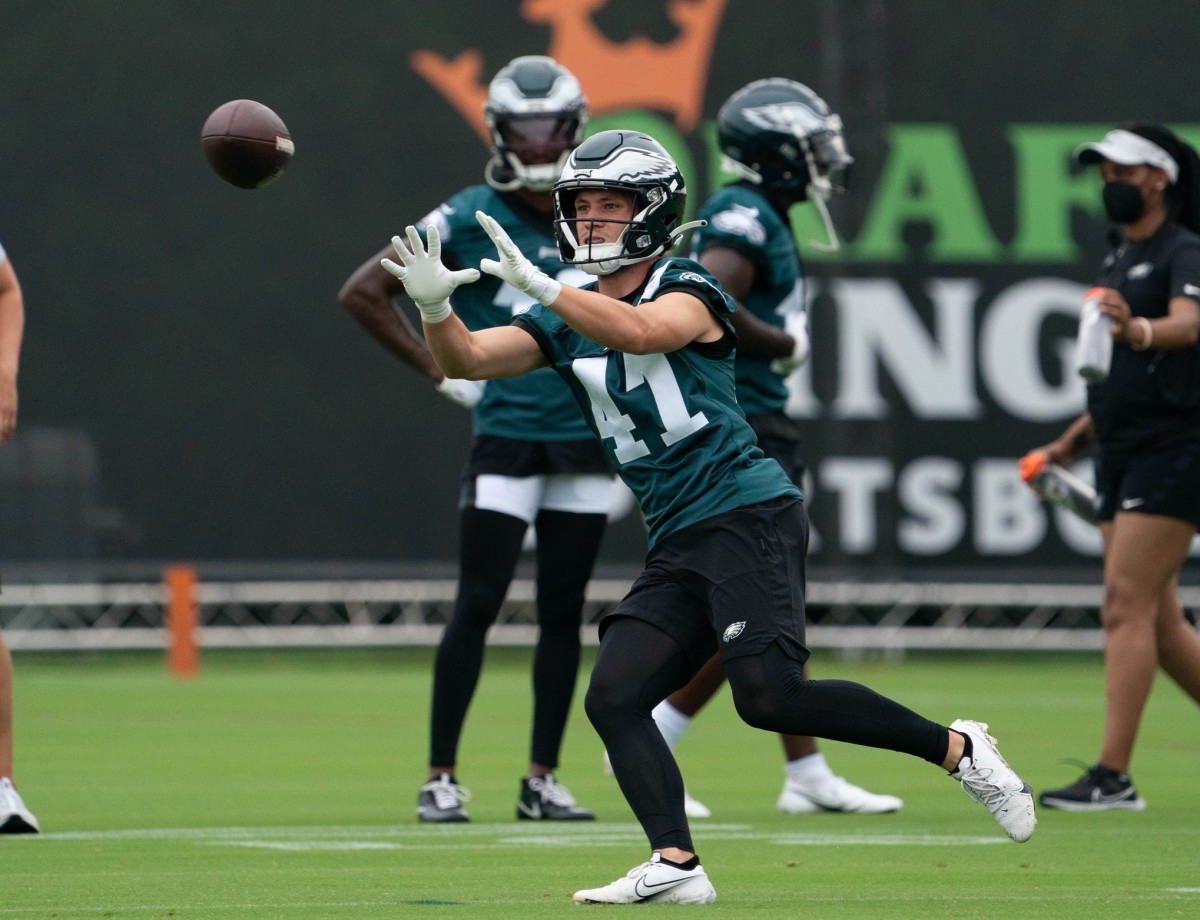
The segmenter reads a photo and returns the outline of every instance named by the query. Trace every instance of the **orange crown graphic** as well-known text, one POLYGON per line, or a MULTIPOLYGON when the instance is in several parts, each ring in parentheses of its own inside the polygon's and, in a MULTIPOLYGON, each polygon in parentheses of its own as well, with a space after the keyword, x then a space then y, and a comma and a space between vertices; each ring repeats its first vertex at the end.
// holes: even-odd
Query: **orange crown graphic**
MULTIPOLYGON (((610 41, 594 24, 592 15, 607 4, 608 0, 524 0, 519 15, 529 23, 549 25, 552 37, 546 53, 571 71, 579 80, 593 113, 644 108, 671 114, 677 126, 686 133, 694 129, 699 119, 714 40, 727 0, 668 0, 668 16, 679 30, 678 38, 660 45, 640 35, 622 43, 610 41)), ((490 140, 482 118, 488 85, 483 79, 483 58, 479 50, 469 49, 449 60, 427 49, 414 52, 410 58, 411 67, 446 98, 486 143, 490 140)))

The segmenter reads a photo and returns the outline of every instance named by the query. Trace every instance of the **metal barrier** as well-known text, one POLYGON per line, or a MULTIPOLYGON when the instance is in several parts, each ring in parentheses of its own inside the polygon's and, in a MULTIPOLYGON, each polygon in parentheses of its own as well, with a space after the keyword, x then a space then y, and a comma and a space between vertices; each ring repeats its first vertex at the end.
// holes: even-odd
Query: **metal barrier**
MULTIPOLYGON (((1102 648, 1098 614, 1101 600, 1100 586, 960 583, 811 583, 808 588, 808 645, 845 652, 938 649, 1092 651, 1102 648)), ((453 579, 413 580, 197 582, 191 587, 202 648, 401 646, 436 644, 452 609, 456 584, 453 579)), ((13 650, 66 651, 166 648, 171 641, 163 613, 170 600, 166 583, 7 585, 0 595, 0 627, 13 650)), ((507 645, 531 645, 536 635, 533 582, 522 578, 514 581, 489 642, 507 645)), ((584 642, 596 643, 595 622, 616 604, 628 588, 629 581, 598 579, 590 584, 585 605, 584 642)), ((1181 590, 1181 600, 1188 611, 1200 610, 1200 586, 1181 590)))

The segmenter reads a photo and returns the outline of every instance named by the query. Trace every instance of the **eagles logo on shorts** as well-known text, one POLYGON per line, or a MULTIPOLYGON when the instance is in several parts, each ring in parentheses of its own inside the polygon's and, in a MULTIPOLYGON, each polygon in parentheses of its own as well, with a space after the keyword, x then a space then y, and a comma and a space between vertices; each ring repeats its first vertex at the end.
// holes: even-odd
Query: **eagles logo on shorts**
POLYGON ((746 626, 746 621, 739 621, 728 626, 723 633, 722 640, 724 643, 728 643, 742 634, 746 626))

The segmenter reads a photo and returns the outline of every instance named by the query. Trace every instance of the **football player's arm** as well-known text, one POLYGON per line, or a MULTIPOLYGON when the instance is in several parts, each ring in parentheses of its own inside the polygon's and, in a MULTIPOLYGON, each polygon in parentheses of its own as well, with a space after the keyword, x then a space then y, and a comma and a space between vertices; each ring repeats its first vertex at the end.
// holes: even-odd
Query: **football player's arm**
POLYGON ((699 257, 698 262, 713 275, 737 304, 737 309, 731 320, 738 337, 738 356, 761 358, 780 358, 792 355, 796 341, 784 329, 762 321, 744 307, 743 302, 753 285, 756 270, 753 262, 742 253, 732 248, 721 246, 709 246, 699 257))
POLYGON ((640 304, 635 308, 624 302, 599 293, 564 286, 556 299, 549 308, 581 335, 612 350, 632 354, 663 354, 678 350, 693 342, 712 342, 721 338, 724 331, 705 303, 700 298, 681 290, 669 290, 650 301, 640 304))
POLYGON ((394 303, 394 298, 405 293, 403 284, 381 267, 381 259, 395 255, 393 247, 389 246, 378 254, 367 260, 352 273, 338 293, 339 302, 361 327, 389 352, 430 379, 435 384, 441 383, 445 377, 409 319, 394 303))
MULTIPOLYGON (((478 210, 476 218, 497 247, 498 260, 481 260, 480 270, 501 279, 550 309, 579 334, 605 347, 628 354, 651 354, 675 351, 694 341, 708 342, 720 339, 725 332, 701 299, 683 291, 667 291, 649 303, 642 303, 635 309, 627 303, 599 293, 562 285, 537 268, 520 250, 494 218, 478 210)), ((643 270, 648 273, 650 265, 643 263, 643 270)))
POLYGON ((11 260, 6 259, 0 266, 0 445, 12 436, 16 426, 18 405, 17 378, 24 323, 24 312, 22 294, 11 260))
POLYGON ((455 313, 451 312, 446 318, 436 322, 423 322, 425 337, 434 359, 448 377, 475 380, 515 377, 548 365, 545 357, 533 336, 528 332, 515 325, 488 328, 471 332, 455 313))

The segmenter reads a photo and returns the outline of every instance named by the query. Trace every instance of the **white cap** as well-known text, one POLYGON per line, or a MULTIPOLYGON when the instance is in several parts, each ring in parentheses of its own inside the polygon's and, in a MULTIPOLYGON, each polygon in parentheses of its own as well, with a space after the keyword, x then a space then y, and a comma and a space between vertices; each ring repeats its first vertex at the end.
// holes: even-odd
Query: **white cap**
POLYGON ((1075 155, 1079 162, 1085 164, 1098 163, 1102 158, 1121 165, 1147 165, 1159 168, 1166 173, 1171 184, 1177 182, 1179 170, 1178 164, 1168 152, 1153 142, 1133 132, 1121 129, 1116 129, 1108 132, 1101 142, 1083 145, 1076 149, 1075 155))

